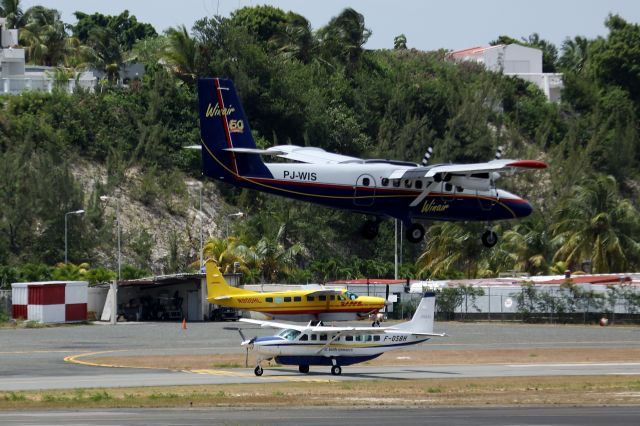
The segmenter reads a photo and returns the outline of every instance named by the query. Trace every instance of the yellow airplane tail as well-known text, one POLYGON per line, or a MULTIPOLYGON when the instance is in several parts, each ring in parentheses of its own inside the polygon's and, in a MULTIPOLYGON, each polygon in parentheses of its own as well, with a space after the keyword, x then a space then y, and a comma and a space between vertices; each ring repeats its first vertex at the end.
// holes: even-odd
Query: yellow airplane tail
POLYGON ((243 294, 252 294, 252 291, 237 288, 229 285, 224 278, 215 261, 209 258, 205 263, 208 299, 212 303, 219 304, 223 301, 231 296, 243 294))

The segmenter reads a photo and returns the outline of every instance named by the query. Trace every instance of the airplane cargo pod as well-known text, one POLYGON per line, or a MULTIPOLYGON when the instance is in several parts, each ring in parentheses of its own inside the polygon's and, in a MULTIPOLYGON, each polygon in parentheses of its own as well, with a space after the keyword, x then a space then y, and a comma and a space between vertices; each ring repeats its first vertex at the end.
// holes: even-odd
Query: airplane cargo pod
POLYGON ((12 318, 17 319, 23 319, 45 323, 57 323, 81 321, 87 320, 88 283, 84 281, 51 281, 47 282, 12 283, 12 318))

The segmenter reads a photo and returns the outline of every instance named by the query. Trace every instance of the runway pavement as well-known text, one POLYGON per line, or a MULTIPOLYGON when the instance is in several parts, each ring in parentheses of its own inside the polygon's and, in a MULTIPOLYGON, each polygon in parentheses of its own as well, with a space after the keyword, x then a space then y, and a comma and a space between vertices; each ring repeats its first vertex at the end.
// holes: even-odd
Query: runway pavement
MULTIPOLYGON (((378 378, 410 379, 415 378, 514 376, 543 375, 627 374, 640 375, 640 363, 489 365, 441 365, 430 367, 345 367, 341 377, 331 376, 325 367, 312 367, 312 375, 301 375, 295 370, 286 368, 266 369, 264 377, 256 378, 251 369, 203 370, 195 372, 110 368, 74 364, 66 361, 71 357, 77 360, 90 359, 87 354, 101 353, 105 355, 156 355, 236 353, 241 351, 237 332, 223 328, 232 324, 212 323, 189 324, 187 330, 182 330, 178 323, 143 323, 112 326, 106 325, 85 325, 30 329, 0 329, 0 390, 16 390, 88 387, 164 385, 216 383, 243 383, 273 381, 296 381, 359 380, 378 378)), ((550 348, 640 348, 640 327, 559 326, 492 323, 437 323, 436 330, 447 332, 452 337, 417 346, 421 350, 463 349, 550 348)), ((248 334, 266 335, 269 330, 250 330, 248 334)))
POLYGON ((46 424, 51 425, 149 425, 218 425, 241 424, 280 425, 286 426, 303 424, 307 426, 344 424, 375 426, 388 424, 443 426, 456 425, 460 426, 519 425, 571 425, 592 426, 597 425, 636 426, 640 417, 640 407, 579 407, 457 408, 418 409, 412 408, 371 408, 351 409, 328 407, 324 408, 310 408, 276 409, 262 408, 253 410, 226 408, 191 409, 187 408, 169 409, 136 409, 18 412, 0 412, 0 425, 46 424))

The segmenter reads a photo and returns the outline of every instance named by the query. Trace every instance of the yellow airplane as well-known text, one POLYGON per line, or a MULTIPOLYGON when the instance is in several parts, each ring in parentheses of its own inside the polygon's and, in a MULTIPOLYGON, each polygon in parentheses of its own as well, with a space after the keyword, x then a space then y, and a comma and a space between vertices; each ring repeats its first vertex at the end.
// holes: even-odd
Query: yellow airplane
POLYGON ((369 318, 371 314, 375 314, 385 306, 385 299, 381 297, 359 296, 345 289, 335 290, 327 289, 294 290, 274 292, 256 292, 229 286, 214 261, 210 259, 205 262, 208 297, 208 301, 213 304, 244 310, 262 313, 272 319, 282 319, 294 321, 344 321, 369 318))

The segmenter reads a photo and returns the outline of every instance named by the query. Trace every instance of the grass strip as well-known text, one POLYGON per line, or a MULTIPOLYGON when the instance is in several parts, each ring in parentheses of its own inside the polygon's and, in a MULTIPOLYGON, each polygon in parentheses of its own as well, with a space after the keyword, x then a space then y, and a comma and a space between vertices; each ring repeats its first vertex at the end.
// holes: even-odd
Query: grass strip
POLYGON ((225 407, 240 406, 244 407, 313 406, 382 406, 423 407, 446 406, 525 406, 548 405, 592 406, 609 405, 636 405, 640 403, 640 379, 632 376, 574 376, 570 377, 518 377, 496 378, 393 380, 314 382, 297 382, 253 384, 206 385, 154 387, 112 388, 8 392, 0 392, 0 410, 66 409, 154 407, 225 407))

